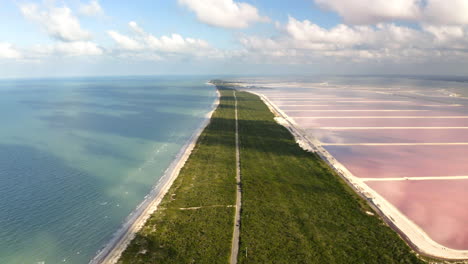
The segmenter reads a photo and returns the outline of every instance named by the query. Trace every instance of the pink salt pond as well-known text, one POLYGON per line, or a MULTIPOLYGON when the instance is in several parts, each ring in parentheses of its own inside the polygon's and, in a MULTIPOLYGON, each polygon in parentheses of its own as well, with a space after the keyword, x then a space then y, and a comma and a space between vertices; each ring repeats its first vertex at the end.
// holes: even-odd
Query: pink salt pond
POLYGON ((463 142, 468 143, 468 129, 431 129, 423 128, 421 129, 354 129, 346 130, 334 129, 312 129, 309 133, 325 144, 330 143, 381 143, 435 143, 458 143, 463 142))
POLYGON ((450 248, 464 250, 468 249, 468 180, 432 180, 428 181, 405 181, 383 182, 367 182, 369 186, 390 202, 411 220, 423 229, 432 239, 440 244, 450 248))
POLYGON ((307 110, 283 110, 287 115, 294 119, 296 118, 315 117, 331 117, 354 116, 358 117, 361 116, 401 116, 403 117, 411 115, 412 116, 452 116, 457 115, 452 112, 448 111, 437 111, 407 110, 393 111, 385 110, 383 111, 379 109, 371 110, 364 109, 362 110, 356 111, 356 109, 349 110, 345 110, 331 111, 333 110, 328 111, 318 110, 311 111, 307 110))
POLYGON ((468 127, 468 118, 407 118, 403 117, 399 118, 380 118, 377 117, 373 118, 292 118, 303 128, 326 127, 468 127))
POLYGON ((386 145, 384 146, 325 146, 325 149, 352 172, 354 176, 361 178, 393 178, 408 177, 451 176, 464 176, 468 175, 468 145, 445 146, 423 146, 419 145, 413 146, 392 146, 386 145))
POLYGON ((286 104, 282 105, 278 104, 277 106, 284 111, 305 110, 317 111, 324 110, 370 110, 368 111, 375 110, 413 110, 444 110, 449 111, 458 110, 458 107, 446 106, 422 105, 424 104, 416 105, 399 105, 399 106, 380 104, 375 105, 355 104, 350 104, 336 105, 324 103, 322 102, 312 103, 304 103, 286 104))
POLYGON ((468 176, 468 108, 453 103, 450 99, 425 100, 412 97, 343 89, 311 89, 302 93, 292 92, 269 91, 270 100, 309 134, 321 141, 324 148, 351 172, 355 176, 366 180, 366 184, 378 193, 423 230, 435 241, 444 246, 454 249, 468 250, 468 179, 442 178, 452 176, 468 176), (437 177, 437 180, 420 177, 437 177))

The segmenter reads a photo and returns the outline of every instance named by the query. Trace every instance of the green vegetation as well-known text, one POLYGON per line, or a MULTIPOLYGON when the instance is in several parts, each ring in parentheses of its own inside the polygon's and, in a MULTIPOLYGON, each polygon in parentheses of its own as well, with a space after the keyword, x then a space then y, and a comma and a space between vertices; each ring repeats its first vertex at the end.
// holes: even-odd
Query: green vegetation
MULTIPOLYGON (((246 92, 237 92, 239 111, 239 124, 243 197, 239 257, 239 263, 422 263, 405 243, 379 217, 366 215, 366 211, 372 211, 365 202, 359 197, 315 154, 304 151, 296 143, 289 131, 275 122, 273 114, 257 96, 246 92)), ((213 115, 211 122, 199 138, 197 145, 182 171, 164 199, 159 209, 149 220, 124 253, 119 263, 227 263, 229 259, 233 226, 234 208, 229 206, 235 204, 235 128, 233 91, 223 87, 228 84, 218 81, 217 85, 222 95, 220 105, 213 115)))
POLYGON ((124 253, 119 263, 137 264, 138 263, 227 263, 230 255, 232 231, 233 227, 234 207, 227 207, 235 204, 235 192, 236 188, 235 175, 236 166, 235 159, 235 137, 234 100, 231 90, 221 90, 222 95, 218 109, 214 113, 210 123, 201 135, 189 159, 162 202, 159 208, 151 217, 124 253))
POLYGON ((352 191, 327 164, 316 155, 302 150, 296 143, 289 131, 275 122, 274 117, 265 104, 256 95, 238 91, 240 140, 241 144, 241 164, 243 196, 240 256, 240 263, 423 263, 398 236, 394 231, 383 223, 381 219, 365 214, 366 210, 371 211, 367 204, 352 191))

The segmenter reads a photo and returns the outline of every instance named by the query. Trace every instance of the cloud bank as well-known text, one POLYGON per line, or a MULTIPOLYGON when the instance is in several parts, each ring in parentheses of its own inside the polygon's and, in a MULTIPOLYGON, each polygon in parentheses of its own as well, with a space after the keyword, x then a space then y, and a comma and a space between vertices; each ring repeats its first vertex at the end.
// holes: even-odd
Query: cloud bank
POLYGON ((232 33, 233 43, 228 44, 229 48, 219 49, 207 40, 196 36, 188 37, 178 33, 156 35, 148 32, 133 21, 128 23, 126 29, 112 28, 99 32, 92 32, 82 26, 81 20, 96 22, 94 16, 104 15, 104 11, 97 0, 89 0, 83 4, 77 4, 73 10, 61 2, 46 1, 41 4, 18 4, 21 14, 45 33, 51 43, 37 45, 27 48, 21 48, 9 42, 0 42, 0 59, 9 61, 20 60, 45 60, 49 57, 104 56, 108 59, 116 59, 125 58, 121 62, 138 61, 187 61, 191 59, 198 61, 220 62, 226 65, 241 64, 250 65, 306 65, 328 63, 355 65, 374 65, 378 62, 382 65, 413 65, 417 64, 434 65, 446 62, 455 65, 465 65, 468 58, 468 0, 437 0, 314 0, 318 7, 337 13, 343 20, 336 25, 324 27, 312 18, 300 20, 291 15, 285 22, 275 22, 276 27, 266 31, 248 28, 259 22, 269 21, 256 7, 248 3, 231 0, 178 0, 179 7, 191 10, 200 22, 215 27, 207 30, 217 33, 222 31, 232 33), (99 37, 99 41, 94 39, 93 35, 99 37))
POLYGON ((86 4, 82 4, 79 9, 79 13, 86 16, 98 16, 104 14, 104 12, 98 1, 94 0, 91 0, 90 2, 86 4))
POLYGON ((268 63, 280 63, 305 64, 313 62, 328 61, 352 63, 366 63, 371 62, 405 64, 450 62, 460 63, 468 58, 468 1, 464 0, 443 1, 438 0, 314 0, 320 8, 335 12, 342 17, 343 22, 330 28, 325 28, 307 19, 300 21, 291 16, 285 24, 277 23, 279 31, 275 36, 266 37, 255 35, 244 35, 238 39, 245 49, 245 55, 255 57, 257 61, 268 63))
POLYGON ((468 24, 468 1, 462 0, 390 0, 314 0, 322 8, 336 12, 343 18, 345 23, 352 24, 373 24, 392 21, 410 21, 424 23, 450 25, 464 25, 468 24))
POLYGON ((380 23, 376 25, 351 25, 341 24, 329 29, 324 28, 308 20, 300 21, 290 16, 288 22, 280 27, 283 33, 276 37, 267 38, 255 36, 244 36, 240 38, 240 43, 245 47, 249 54, 263 55, 263 57, 280 58, 286 63, 306 63, 311 60, 328 59, 352 61, 358 62, 371 60, 414 63, 432 59, 441 59, 446 60, 450 59, 459 60, 467 57, 468 53, 467 47, 468 43, 466 37, 468 33, 467 28, 455 26, 440 26, 426 25, 421 30, 389 23, 380 23))
POLYGON ((206 57, 211 58, 219 56, 218 51, 212 47, 205 41, 201 39, 189 38, 185 38, 180 35, 175 33, 168 36, 164 36, 158 37, 146 32, 136 22, 132 21, 128 23, 128 25, 132 31, 132 35, 125 35, 113 30, 107 32, 110 37, 114 40, 118 47, 120 53, 129 56, 133 53, 134 56, 138 58, 144 58, 143 54, 150 54, 154 55, 147 58, 156 58, 161 59, 165 56, 183 56, 206 57))
MULTIPOLYGON (((82 56, 101 55, 105 52, 99 45, 91 41, 92 37, 90 32, 82 28, 78 19, 73 13, 71 9, 65 6, 60 7, 52 6, 42 6, 32 3, 19 5, 20 10, 24 17, 38 25, 54 42, 53 44, 43 45, 36 45, 27 52, 26 59, 36 59, 47 56, 82 56)), ((97 1, 92 1, 86 6, 88 14, 95 13, 97 1)))
POLYGON ((199 21, 217 27, 236 29, 246 28, 251 24, 257 22, 266 22, 270 20, 266 17, 260 16, 257 8, 249 4, 241 2, 236 2, 232 0, 178 0, 179 4, 188 8, 195 13, 199 21))
POLYGON ((20 51, 19 52, 16 48, 15 49, 11 43, 4 42, 0 42, 0 59, 18 59, 22 58, 22 55, 20 51))
POLYGON ((82 28, 77 18, 73 15, 71 10, 67 7, 51 7, 46 9, 42 9, 36 4, 25 4, 20 6, 20 9, 24 17, 40 25, 47 33, 51 37, 61 41, 79 41, 91 39, 91 34, 82 28))

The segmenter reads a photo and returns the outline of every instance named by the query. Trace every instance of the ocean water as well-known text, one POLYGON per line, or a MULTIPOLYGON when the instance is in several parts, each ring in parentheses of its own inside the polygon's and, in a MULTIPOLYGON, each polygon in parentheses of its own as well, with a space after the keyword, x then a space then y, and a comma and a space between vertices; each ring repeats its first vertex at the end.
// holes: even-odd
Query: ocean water
POLYGON ((205 84, 206 79, 191 77, 123 77, 109 78, 10 80, 0 80, 0 264, 23 264, 87 263, 109 240, 129 215, 150 191, 162 176, 181 148, 200 125, 211 108, 216 96, 214 88, 205 84))

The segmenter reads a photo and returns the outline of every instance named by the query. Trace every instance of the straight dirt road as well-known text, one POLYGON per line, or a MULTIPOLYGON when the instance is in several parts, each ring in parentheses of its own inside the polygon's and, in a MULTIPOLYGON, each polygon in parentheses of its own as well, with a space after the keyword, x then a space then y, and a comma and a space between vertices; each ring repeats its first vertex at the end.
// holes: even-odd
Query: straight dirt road
POLYGON ((235 101, 235 133, 236 155, 236 187, 237 185, 236 195, 235 216, 232 242, 230 264, 236 264, 237 262, 239 247, 240 223, 241 204, 242 200, 241 201, 242 196, 241 179, 240 164, 240 160, 238 124, 238 104, 236 94, 235 90, 233 94, 235 101))

